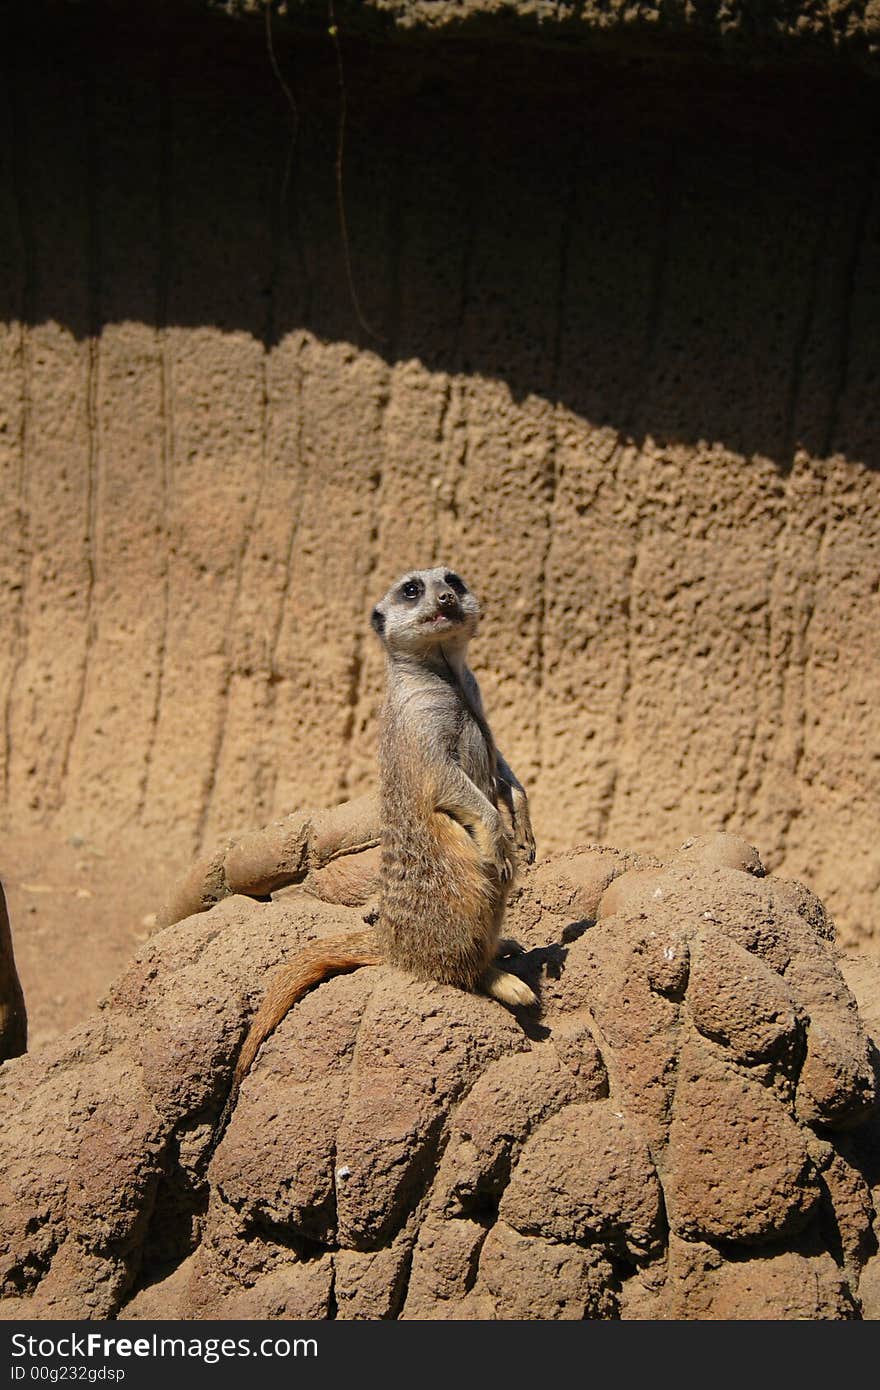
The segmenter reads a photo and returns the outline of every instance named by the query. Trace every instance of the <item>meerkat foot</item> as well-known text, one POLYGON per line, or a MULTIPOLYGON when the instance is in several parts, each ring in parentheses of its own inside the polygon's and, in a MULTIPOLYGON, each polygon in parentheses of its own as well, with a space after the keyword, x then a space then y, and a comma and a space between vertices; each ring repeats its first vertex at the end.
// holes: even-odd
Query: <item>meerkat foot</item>
POLYGON ((513 974, 500 970, 493 966, 488 968, 482 976, 480 984, 485 993, 505 1004, 516 1007, 533 1005, 537 1003, 537 998, 529 986, 513 974))

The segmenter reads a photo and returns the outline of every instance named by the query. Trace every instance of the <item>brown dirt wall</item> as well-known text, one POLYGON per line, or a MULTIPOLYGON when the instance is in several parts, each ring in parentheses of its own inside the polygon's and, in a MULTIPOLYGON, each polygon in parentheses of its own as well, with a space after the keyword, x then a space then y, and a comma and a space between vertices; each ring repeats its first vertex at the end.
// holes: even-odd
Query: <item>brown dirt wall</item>
POLYGON ((482 597, 486 622, 471 655, 501 747, 530 789, 542 849, 593 840, 668 853, 696 827, 736 830, 759 845, 769 868, 804 880, 830 904, 845 942, 876 935, 880 534, 877 380, 880 296, 877 88, 806 68, 797 75, 606 60, 505 44, 371 45, 342 36, 347 114, 343 176, 354 302, 340 236, 336 183, 339 89, 333 44, 277 34, 277 57, 295 100, 296 122, 269 64, 262 26, 95 30, 82 16, 9 43, 0 181, 0 853, 24 984, 41 948, 26 939, 25 888, 59 852, 73 897, 77 844, 111 864, 99 882, 108 922, 139 924, 199 846, 302 805, 329 805, 372 784, 382 661, 366 625, 370 605, 403 566, 449 560, 482 597))

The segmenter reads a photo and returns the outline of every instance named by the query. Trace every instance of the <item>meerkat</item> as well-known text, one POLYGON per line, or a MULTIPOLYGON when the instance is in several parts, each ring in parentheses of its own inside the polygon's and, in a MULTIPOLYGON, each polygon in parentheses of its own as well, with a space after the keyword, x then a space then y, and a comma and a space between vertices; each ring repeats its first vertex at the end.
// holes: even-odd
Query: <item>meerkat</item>
POLYGON ((219 1133, 225 1128, 241 1084, 264 1041, 308 989, 331 975, 385 962, 416 977, 483 992, 513 1007, 537 1003, 530 986, 495 964, 506 903, 515 873, 514 846, 533 863, 535 848, 526 793, 497 748, 485 715, 477 681, 466 663, 467 645, 476 633, 480 615, 477 599, 453 569, 439 567, 408 572, 391 587, 372 611, 371 623, 386 652, 386 691, 382 710, 379 761, 382 831, 377 924, 375 928, 315 942, 298 954, 271 982, 241 1049, 219 1133))

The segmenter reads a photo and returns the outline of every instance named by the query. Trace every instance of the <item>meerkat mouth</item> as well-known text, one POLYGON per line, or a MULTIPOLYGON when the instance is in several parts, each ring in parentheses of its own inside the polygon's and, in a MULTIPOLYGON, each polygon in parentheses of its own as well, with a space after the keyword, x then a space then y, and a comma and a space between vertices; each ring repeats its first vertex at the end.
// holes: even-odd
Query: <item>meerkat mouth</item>
POLYGON ((433 628, 445 625, 452 625, 461 621, 461 614, 449 614, 440 612, 423 619, 423 624, 433 628))

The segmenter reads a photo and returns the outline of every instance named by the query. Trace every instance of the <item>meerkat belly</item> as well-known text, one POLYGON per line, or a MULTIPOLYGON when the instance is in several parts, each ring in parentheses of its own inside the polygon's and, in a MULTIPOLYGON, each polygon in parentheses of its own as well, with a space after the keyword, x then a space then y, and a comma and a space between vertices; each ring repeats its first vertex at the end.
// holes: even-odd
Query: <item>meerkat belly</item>
POLYGON ((504 898, 501 885, 493 882, 465 829, 451 817, 437 813, 429 836, 407 835, 388 837, 383 847, 382 888, 377 933, 382 951, 389 963, 414 975, 473 990, 494 956, 504 898))
POLYGON ((386 817, 383 829, 380 906, 377 933, 383 954, 389 963, 418 977, 474 989, 494 954, 506 894, 494 866, 486 863, 469 831, 452 815, 425 807, 422 814, 386 817))
POLYGON ((462 770, 494 805, 496 802, 495 771, 493 756, 478 725, 472 718, 468 717, 463 721, 458 737, 455 751, 456 759, 462 770))
POLYGON ((378 938, 388 962, 417 976, 473 989, 494 956, 506 895, 496 864, 485 855, 485 838, 476 834, 474 819, 480 812, 456 804, 455 780, 448 778, 443 768, 453 763, 492 805, 496 805, 494 751, 475 718, 447 683, 439 682, 409 705, 387 705, 382 752, 383 829, 378 938))

